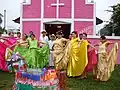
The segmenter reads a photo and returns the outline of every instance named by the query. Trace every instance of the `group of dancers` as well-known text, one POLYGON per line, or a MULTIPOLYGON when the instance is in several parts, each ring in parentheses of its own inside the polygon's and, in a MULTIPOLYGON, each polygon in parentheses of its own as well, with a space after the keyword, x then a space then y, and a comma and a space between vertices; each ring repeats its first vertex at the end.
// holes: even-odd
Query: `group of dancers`
POLYGON ((58 31, 56 34, 56 38, 57 37, 53 42, 52 50, 51 51, 50 55, 56 68, 56 69, 61 70, 66 70, 68 78, 69 77, 77 77, 81 79, 85 79, 87 78, 88 72, 93 72, 93 76, 95 80, 103 81, 107 81, 110 77, 116 63, 117 56, 118 50, 118 43, 113 43, 107 40, 105 36, 101 36, 100 39, 100 43, 96 44, 97 45, 92 45, 92 43, 87 39, 87 35, 86 33, 82 33, 78 35, 79 34, 75 31, 73 31, 70 35, 69 39, 67 39, 63 38, 63 34, 62 31, 58 31), (111 50, 108 51, 108 47, 111 47, 111 50))
POLYGON ((16 42, 13 42, 11 46, 6 48, 7 55, 6 53, 6 59, 10 57, 9 52, 11 50, 15 53, 19 53, 25 60, 27 63, 27 67, 32 68, 41 68, 49 66, 50 67, 55 67, 56 69, 57 70, 62 71, 66 71, 68 77, 77 77, 81 79, 86 79, 88 74, 88 72, 93 72, 93 75, 96 80, 105 81, 107 81, 110 77, 113 70, 114 72, 114 67, 116 63, 118 48, 118 43, 114 43, 107 41, 106 37, 105 36, 101 36, 100 39, 100 43, 93 45, 92 44, 87 38, 87 34, 85 33, 78 34, 76 31, 73 31, 70 35, 69 39, 63 38, 64 35, 63 35, 62 31, 60 31, 56 32, 56 35, 54 34, 47 36, 47 32, 44 30, 40 33, 42 34, 39 40, 39 42, 36 38, 35 35, 32 31, 28 34, 30 35, 24 34, 23 34, 21 38, 21 33, 17 33, 17 37, 16 42), (112 49, 108 51, 108 47, 109 45, 112 49))

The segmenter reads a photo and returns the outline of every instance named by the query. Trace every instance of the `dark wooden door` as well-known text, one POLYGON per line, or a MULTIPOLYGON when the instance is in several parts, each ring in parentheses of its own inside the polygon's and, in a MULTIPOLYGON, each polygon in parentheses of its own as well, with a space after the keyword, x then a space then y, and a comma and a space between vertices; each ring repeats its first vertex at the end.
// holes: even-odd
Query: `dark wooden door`
POLYGON ((45 30, 46 30, 48 34, 56 34, 57 31, 62 30, 65 38, 69 38, 69 36, 71 28, 71 24, 45 24, 45 30))

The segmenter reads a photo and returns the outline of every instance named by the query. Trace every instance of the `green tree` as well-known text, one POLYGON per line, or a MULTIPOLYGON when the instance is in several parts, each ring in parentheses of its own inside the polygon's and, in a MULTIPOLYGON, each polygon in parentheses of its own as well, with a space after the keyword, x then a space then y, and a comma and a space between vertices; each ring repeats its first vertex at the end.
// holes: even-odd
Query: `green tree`
POLYGON ((115 32, 115 36, 120 36, 120 4, 116 4, 118 5, 111 6, 112 10, 107 10, 108 12, 112 12, 112 14, 109 24, 105 25, 103 29, 100 30, 100 34, 103 35, 111 36, 113 32, 114 34, 115 32))
POLYGON ((112 36, 112 23, 108 23, 110 24, 106 24, 103 29, 100 30, 100 35, 111 36, 112 36))

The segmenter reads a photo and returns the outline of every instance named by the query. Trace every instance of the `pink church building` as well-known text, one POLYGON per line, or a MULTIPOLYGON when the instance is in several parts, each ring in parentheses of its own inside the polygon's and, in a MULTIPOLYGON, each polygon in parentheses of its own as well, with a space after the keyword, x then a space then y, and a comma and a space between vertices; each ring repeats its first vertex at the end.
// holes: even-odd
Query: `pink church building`
POLYGON ((59 30, 63 30, 65 37, 68 37, 69 33, 75 30, 76 31, 78 31, 78 33, 82 32, 86 32, 92 36, 95 30, 96 21, 95 10, 95 4, 91 1, 93 0, 23 0, 26 1, 22 3, 21 10, 21 22, 20 20, 21 26, 21 31, 24 33, 28 33, 29 31, 33 31, 37 37, 38 39, 40 36, 40 34, 42 30, 46 30, 47 32, 51 34, 54 33, 59 30))
MULTIPOLYGON (((91 0, 24 0, 24 1, 21 5, 21 9, 20 24, 21 32, 24 33, 28 34, 30 32, 28 31, 33 31, 38 39, 39 39, 40 35, 42 30, 45 30, 49 33, 47 34, 57 33, 55 32, 62 29, 65 36, 66 37, 68 37, 69 33, 73 31, 77 31, 78 33, 85 32, 90 35, 92 36, 88 37, 92 44, 98 43, 99 41, 99 36, 96 36, 96 28, 95 30, 96 24, 95 3, 91 0)), ((120 46, 120 37, 109 36, 111 37, 107 37, 107 39, 113 42, 118 42, 120 46)), ((119 48, 117 64, 120 64, 120 56, 119 58, 120 53, 120 49, 119 48)))

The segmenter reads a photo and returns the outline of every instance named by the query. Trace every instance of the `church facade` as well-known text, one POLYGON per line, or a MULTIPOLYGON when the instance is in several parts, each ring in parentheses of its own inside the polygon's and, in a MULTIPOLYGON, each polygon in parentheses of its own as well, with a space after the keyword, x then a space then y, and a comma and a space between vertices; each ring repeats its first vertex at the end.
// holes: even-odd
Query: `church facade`
POLYGON ((93 35, 95 32, 96 19, 95 10, 95 3, 90 0, 24 0, 26 1, 22 3, 21 8, 21 21, 20 19, 21 27, 21 31, 24 33, 29 33, 29 31, 33 31, 38 38, 40 36, 40 32, 45 29, 48 33, 55 33, 56 31, 62 29, 66 36, 67 35, 71 33, 69 32, 75 31, 79 32, 77 33, 85 32, 88 34, 93 35))
MULTIPOLYGON (((88 38, 90 39, 90 40, 93 45, 99 42, 99 36, 94 36, 95 34, 96 19, 95 10, 95 3, 91 2, 91 0, 23 0, 26 2, 22 2, 21 5, 21 11, 20 22, 21 32, 24 33, 28 34, 30 32, 28 31, 33 31, 38 39, 39 39, 41 31, 45 29, 49 33, 55 33, 57 29, 58 30, 63 30, 64 34, 68 35, 71 32, 75 30, 76 31, 78 31, 78 33, 83 32, 88 32, 86 33, 93 36, 88 38)), ((113 42, 118 42, 120 45, 120 38, 118 37, 114 37, 110 36, 112 37, 107 37, 107 39, 113 42)), ((119 56, 117 60, 117 64, 120 64, 120 58, 119 56)), ((120 55, 120 50, 119 48, 118 56, 120 55)))

